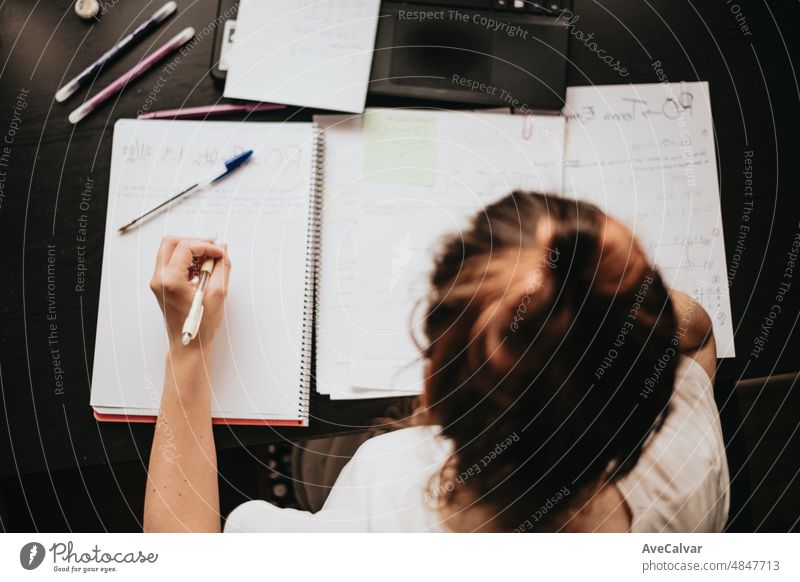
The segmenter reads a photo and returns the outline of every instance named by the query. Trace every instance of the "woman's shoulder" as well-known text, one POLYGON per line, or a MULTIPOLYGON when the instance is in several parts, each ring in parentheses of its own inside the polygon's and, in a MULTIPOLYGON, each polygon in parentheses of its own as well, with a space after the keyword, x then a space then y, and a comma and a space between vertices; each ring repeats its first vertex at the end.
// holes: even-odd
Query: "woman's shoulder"
POLYGON ((426 447, 433 446, 439 448, 443 447, 447 441, 441 436, 440 427, 431 425, 420 425, 386 432, 369 439, 358 448, 359 453, 378 453, 385 450, 399 453, 412 451, 419 447, 426 447))
POLYGON ((416 469, 422 471, 441 464, 451 454, 452 448, 448 440, 441 436, 439 426, 417 426, 391 431, 374 437, 364 442, 358 449, 350 462, 360 474, 376 471, 383 476, 394 473, 405 474, 416 469))
POLYGON ((438 426, 420 426, 393 431, 371 438, 362 444, 340 474, 322 510, 314 514, 303 511, 278 508, 264 501, 251 501, 240 506, 229 516, 225 531, 425 531, 439 529, 437 515, 425 504, 425 489, 448 456, 450 449, 447 440, 440 436, 438 426))
POLYGON ((691 358, 681 357, 678 362, 674 391, 670 403, 670 412, 660 430, 652 435, 643 450, 640 458, 633 470, 619 481, 618 485, 633 513, 634 531, 721 531, 727 519, 729 495, 729 480, 725 448, 718 412, 714 399, 712 382, 704 369, 691 358))

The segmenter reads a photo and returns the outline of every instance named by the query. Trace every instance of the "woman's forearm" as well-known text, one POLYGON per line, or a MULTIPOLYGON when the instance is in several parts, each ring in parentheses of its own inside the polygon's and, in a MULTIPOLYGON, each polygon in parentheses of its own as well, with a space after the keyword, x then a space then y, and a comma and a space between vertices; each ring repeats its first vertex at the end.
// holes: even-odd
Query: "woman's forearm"
POLYGON ((211 423, 210 392, 207 365, 197 342, 187 347, 173 345, 167 357, 164 389, 150 457, 144 513, 144 531, 175 531, 220 532, 220 520, 216 454, 211 423))

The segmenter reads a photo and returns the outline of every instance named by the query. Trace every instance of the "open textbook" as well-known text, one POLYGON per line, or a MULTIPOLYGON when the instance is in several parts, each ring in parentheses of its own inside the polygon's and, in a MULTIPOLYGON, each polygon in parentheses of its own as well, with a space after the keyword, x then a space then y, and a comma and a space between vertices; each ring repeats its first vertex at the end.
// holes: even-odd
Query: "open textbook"
POLYGON ((422 389, 422 363, 413 337, 421 337, 422 309, 434 252, 442 236, 464 227, 472 213, 516 188, 586 198, 627 223, 640 238, 669 284, 696 297, 713 317, 719 357, 734 356, 711 117, 706 83, 677 84, 570 89, 564 115, 538 116, 423 110, 369 110, 361 116, 318 116, 313 123, 269 123, 122 121, 115 127, 106 237, 91 402, 99 418, 148 418, 157 413, 163 380, 166 343, 161 314, 148 286, 159 241, 163 235, 211 235, 228 242, 234 265, 225 316, 211 363, 214 417, 222 421, 305 425, 308 418, 308 392, 312 388, 337 400, 418 394, 422 389), (115 228, 179 190, 212 165, 244 149, 254 149, 252 162, 218 186, 200 193, 126 235, 118 235, 115 228))

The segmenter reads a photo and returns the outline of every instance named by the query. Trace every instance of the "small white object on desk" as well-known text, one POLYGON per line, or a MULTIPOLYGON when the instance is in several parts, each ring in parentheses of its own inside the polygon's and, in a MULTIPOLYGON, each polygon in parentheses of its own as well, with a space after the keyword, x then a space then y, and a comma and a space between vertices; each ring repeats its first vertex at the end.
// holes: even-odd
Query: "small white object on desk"
POLYGON ((100 11, 101 6, 98 0, 77 0, 74 8, 77 15, 81 18, 87 20, 95 17, 100 11))

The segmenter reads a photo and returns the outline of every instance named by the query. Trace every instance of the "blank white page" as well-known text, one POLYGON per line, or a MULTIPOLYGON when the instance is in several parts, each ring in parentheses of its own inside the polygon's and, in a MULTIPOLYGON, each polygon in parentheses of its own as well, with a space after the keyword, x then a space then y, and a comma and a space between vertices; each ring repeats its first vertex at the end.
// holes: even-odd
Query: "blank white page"
POLYGON ((226 59, 229 64, 224 93, 226 97, 279 103, 348 112, 362 112, 364 108, 373 54, 380 0, 299 0, 292 2, 272 0, 242 0, 239 6, 234 44, 226 59))
POLYGON ((713 123, 707 82, 569 88, 564 113, 567 118, 564 195, 593 202, 606 212, 624 221, 641 240, 669 286, 682 290, 700 302, 713 319, 718 358, 735 356, 717 173, 713 123))
POLYGON ((164 235, 209 236, 228 243, 233 265, 224 319, 217 336, 209 365, 214 417, 298 420, 299 415, 309 199, 314 133, 311 124, 120 120, 115 127, 91 402, 104 412, 117 408, 152 414, 159 408, 167 347, 162 315, 149 285, 160 240, 164 235), (255 151, 248 163, 214 186, 191 195, 188 199, 124 235, 117 234, 116 228, 212 172, 223 161, 248 148, 255 151))

